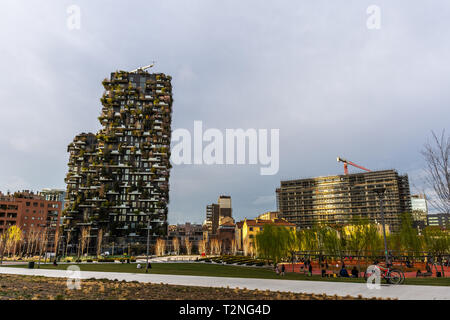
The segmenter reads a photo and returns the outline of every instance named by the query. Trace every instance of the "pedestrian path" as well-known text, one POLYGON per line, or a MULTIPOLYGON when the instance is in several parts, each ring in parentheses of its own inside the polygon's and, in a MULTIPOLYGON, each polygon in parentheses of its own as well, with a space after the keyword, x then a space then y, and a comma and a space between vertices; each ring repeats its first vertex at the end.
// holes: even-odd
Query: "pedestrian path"
MULTIPOLYGON (((305 293, 322 294, 344 296, 348 295, 356 297, 360 295, 364 297, 371 298, 375 297, 400 299, 403 300, 450 300, 450 287, 438 286, 426 286, 404 285, 395 286, 381 285, 381 289, 370 289, 363 283, 328 282, 322 281, 311 281, 287 280, 216 277, 177 275, 155 274, 143 274, 110 272, 80 271, 80 279, 91 279, 89 278, 115 280, 136 281, 144 283, 162 283, 174 285, 216 287, 244 288, 251 289, 305 293)), ((0 267, 0 274, 14 274, 38 276, 66 278, 69 274, 66 270, 29 269, 8 267, 0 267)))

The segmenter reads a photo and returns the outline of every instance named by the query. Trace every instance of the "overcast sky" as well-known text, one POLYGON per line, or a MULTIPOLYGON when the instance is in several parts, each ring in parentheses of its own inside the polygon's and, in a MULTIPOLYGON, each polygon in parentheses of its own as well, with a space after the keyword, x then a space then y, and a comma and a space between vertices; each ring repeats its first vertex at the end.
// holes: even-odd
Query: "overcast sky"
POLYGON ((0 88, 1 114, 0 137, 0 190, 65 188, 64 178, 67 171, 67 146, 78 132, 96 132, 101 127, 97 119, 101 110, 102 80, 115 70, 130 70, 156 61, 155 71, 172 75, 174 101, 172 129, 185 128, 192 131, 194 120, 202 120, 205 128, 280 129, 280 168, 277 175, 261 176, 257 165, 174 166, 171 173, 169 223, 202 222, 205 217, 205 205, 216 201, 220 194, 232 195, 234 218, 252 217, 276 208, 275 190, 281 180, 343 173, 343 167, 335 161, 339 155, 373 170, 393 168, 410 176, 411 184, 420 185, 420 174, 424 164, 419 152, 432 131, 450 130, 450 3, 446 1, 364 1, 260 1, 185 1, 80 1, 49 0, 39 1, 2 0, 0 26, 0 88), (367 29, 367 6, 377 4, 381 11, 381 29, 367 29), (80 29, 69 30, 67 7, 77 4, 81 11, 80 29))

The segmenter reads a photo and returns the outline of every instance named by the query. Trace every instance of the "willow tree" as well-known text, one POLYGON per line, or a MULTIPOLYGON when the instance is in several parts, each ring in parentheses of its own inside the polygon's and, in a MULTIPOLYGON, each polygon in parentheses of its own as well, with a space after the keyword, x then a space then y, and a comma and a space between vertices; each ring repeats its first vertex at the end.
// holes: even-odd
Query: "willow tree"
POLYGON ((414 257, 419 255, 422 250, 423 246, 422 242, 422 238, 420 237, 417 229, 413 227, 413 221, 411 213, 403 213, 401 216, 401 224, 398 236, 399 236, 399 240, 402 251, 406 251, 407 255, 412 257, 414 260, 414 257))
POLYGON ((443 230, 438 227, 426 227, 423 231, 424 242, 427 252, 436 257, 440 263, 441 267, 442 275, 445 276, 444 272, 443 263, 443 256, 450 254, 450 235, 448 230, 443 230))
POLYGON ((281 226, 276 226, 272 224, 266 224, 263 226, 263 230, 256 234, 255 239, 257 251, 257 255, 262 258, 269 260, 271 260, 275 263, 281 262, 280 261, 285 258, 288 257, 291 252, 296 250, 297 246, 297 241, 295 232, 285 227, 281 226))
POLYGON ((355 217, 350 225, 346 229, 347 231, 345 235, 346 237, 346 246, 348 250, 355 252, 358 260, 358 267, 361 271, 361 256, 375 256, 376 254, 381 248, 382 241, 378 229, 377 225, 370 223, 368 219, 357 217, 355 217))
POLYGON ((319 246, 316 228, 314 227, 310 229, 304 229, 297 232, 297 236, 299 248, 302 251, 312 252, 311 251, 315 252, 319 250, 319 246))
POLYGON ((366 227, 365 234, 365 251, 368 256, 376 256, 379 252, 383 252, 384 250, 384 242, 383 237, 380 233, 378 226, 373 223, 369 223, 366 227))
POLYGON ((320 255, 327 255, 338 256, 342 259, 342 252, 343 248, 342 244, 341 237, 338 231, 334 229, 329 226, 318 226, 317 229, 318 248, 320 255))

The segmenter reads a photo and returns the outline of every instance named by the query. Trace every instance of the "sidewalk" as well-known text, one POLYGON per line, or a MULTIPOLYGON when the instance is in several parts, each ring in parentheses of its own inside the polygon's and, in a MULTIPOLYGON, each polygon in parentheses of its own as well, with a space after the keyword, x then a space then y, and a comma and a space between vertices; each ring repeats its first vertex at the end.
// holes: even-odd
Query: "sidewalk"
MULTIPOLYGON (((242 288, 263 290, 280 291, 287 291, 301 293, 307 293, 322 294, 344 296, 348 295, 357 297, 359 295, 370 298, 374 297, 389 298, 395 298, 403 300, 450 300, 450 287, 436 286, 425 286, 403 285, 396 286, 382 285, 380 289, 368 289, 366 284, 356 283, 287 280, 259 279, 216 277, 190 276, 176 275, 122 273, 108 272, 81 271, 80 279, 91 279, 89 278, 116 280, 135 281, 146 283, 162 283, 176 285, 193 286, 242 288)), ((4 268, 0 267, 0 274, 15 274, 64 278, 68 277, 66 271, 62 270, 29 269, 8 267, 4 268)))

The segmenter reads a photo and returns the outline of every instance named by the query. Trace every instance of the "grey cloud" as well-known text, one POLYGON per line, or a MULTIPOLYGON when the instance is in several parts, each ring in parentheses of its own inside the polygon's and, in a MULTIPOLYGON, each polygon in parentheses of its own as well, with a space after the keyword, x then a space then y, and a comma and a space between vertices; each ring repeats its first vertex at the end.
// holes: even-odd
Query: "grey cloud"
POLYGON ((117 69, 131 69, 157 61, 155 69, 173 76, 174 103, 173 128, 192 128, 194 120, 202 120, 207 128, 280 128, 280 172, 273 176, 259 176, 259 166, 174 166, 171 178, 169 222, 203 221, 207 204, 216 201, 219 194, 230 194, 233 198, 234 213, 237 218, 250 217, 275 208, 275 203, 263 202, 260 197, 271 197, 282 179, 342 173, 344 169, 334 160, 339 154, 372 169, 394 168, 414 176, 423 165, 419 151, 432 130, 448 129, 450 115, 448 86, 450 81, 449 4, 445 2, 399 1, 377 1, 382 11, 382 29, 375 31, 366 29, 366 9, 373 1, 279 1, 275 2, 247 1, 34 1, 30 3, 8 0, 1 2, 5 14, 0 23, 0 38, 4 44, 0 50, 1 89, 0 164, 0 189, 23 188, 63 187, 67 161, 66 146, 78 132, 98 131, 99 99, 103 91, 101 80, 117 69), (66 7, 75 3, 81 7, 81 29, 72 31, 66 28, 66 7))

